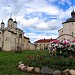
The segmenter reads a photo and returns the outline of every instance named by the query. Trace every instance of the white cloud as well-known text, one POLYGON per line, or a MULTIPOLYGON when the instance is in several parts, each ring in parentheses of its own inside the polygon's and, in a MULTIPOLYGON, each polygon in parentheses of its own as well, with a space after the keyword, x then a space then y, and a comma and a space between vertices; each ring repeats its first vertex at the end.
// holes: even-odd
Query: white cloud
POLYGON ((49 28, 48 24, 44 22, 40 23, 38 26, 37 24, 37 29, 40 30, 48 30, 49 28))
POLYGON ((54 19, 50 21, 49 20, 48 24, 51 30, 56 30, 60 28, 61 26, 61 22, 62 24, 61 20, 57 20, 56 18, 56 20, 54 19))
MULTIPOLYGON (((47 30, 48 31, 52 32, 52 30, 56 30, 57 31, 53 33, 57 33, 59 28, 62 26, 61 24, 63 20, 68 19, 66 18, 70 17, 70 12, 72 11, 72 7, 71 7, 65 11, 64 11, 57 6, 51 4, 53 2, 58 1, 56 0, 47 0, 51 2, 51 3, 47 3, 47 1, 45 0, 0 0, 0 22, 1 22, 3 18, 4 20, 4 21, 7 25, 7 21, 11 13, 12 14, 14 15, 12 17, 18 21, 18 27, 22 29, 25 28, 29 27, 31 29, 39 31, 46 31, 47 34, 47 30), (46 22, 45 22, 43 18, 39 19, 38 17, 27 19, 24 18, 26 14, 30 14, 32 12, 40 12, 39 16, 40 14, 41 16, 41 12, 43 12, 49 15, 53 15, 56 16, 56 19, 52 19, 50 21, 46 22)), ((25 34, 30 36, 32 39, 35 38, 37 39, 38 37, 38 39, 43 38, 52 38, 52 37, 54 38, 58 36, 59 35, 52 35, 48 36, 42 32, 41 34, 33 33, 28 33, 26 34, 25 32, 25 34)), ((58 0, 62 3, 66 3, 70 5, 71 5, 71 4, 70 0, 60 0, 62 1, 58 0)), ((52 16, 50 17, 52 18, 52 16)))
POLYGON ((62 23, 60 20, 55 20, 54 18, 53 20, 47 22, 44 22, 42 19, 39 19, 38 17, 32 19, 32 18, 27 20, 23 18, 22 18, 22 16, 17 17, 17 19, 20 22, 19 28, 27 28, 27 27, 30 27, 31 29, 34 29, 34 30, 56 30, 61 27, 61 23, 62 23), (22 20, 22 21, 21 20, 22 20), (20 21, 21 21, 21 22, 20 21))
POLYGON ((27 11, 30 12, 45 12, 52 15, 58 15, 59 13, 59 8, 56 6, 50 5, 52 4, 47 4, 45 0, 42 0, 38 1, 40 0, 35 0, 35 1, 25 5, 28 7, 27 11))
POLYGON ((30 40, 33 42, 40 39, 44 39, 45 38, 46 39, 50 39, 51 38, 55 39, 59 36, 57 35, 50 35, 50 36, 43 33, 43 34, 30 33, 26 33, 25 36, 29 36, 29 38, 33 38, 30 40), (33 39, 34 39, 34 40, 33 41, 33 39))
MULTIPOLYGON (((63 20, 65 20, 71 17, 71 13, 73 9, 72 5, 70 8, 65 11, 61 10, 63 11, 59 11, 61 12, 58 17, 58 19, 63 20)), ((74 6, 74 8, 75 8, 75 7, 74 6)))

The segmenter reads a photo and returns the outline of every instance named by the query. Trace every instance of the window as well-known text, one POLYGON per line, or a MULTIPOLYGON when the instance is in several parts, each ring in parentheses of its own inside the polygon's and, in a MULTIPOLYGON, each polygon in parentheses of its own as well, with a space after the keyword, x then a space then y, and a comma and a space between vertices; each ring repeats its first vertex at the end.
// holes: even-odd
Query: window
POLYGON ((19 38, 22 38, 22 34, 19 34, 19 38))
POLYGON ((44 43, 44 45, 45 45, 45 44, 44 43))
POLYGON ((9 41, 9 37, 6 37, 5 41, 9 41))
POLYGON ((6 40, 7 42, 7 37, 6 40))
POLYGON ((74 33, 75 32, 72 32, 72 37, 74 33))
POLYGON ((47 46, 49 45, 48 43, 47 46))
POLYGON ((1 38, 0 36, 0 40, 1 42, 1 38))

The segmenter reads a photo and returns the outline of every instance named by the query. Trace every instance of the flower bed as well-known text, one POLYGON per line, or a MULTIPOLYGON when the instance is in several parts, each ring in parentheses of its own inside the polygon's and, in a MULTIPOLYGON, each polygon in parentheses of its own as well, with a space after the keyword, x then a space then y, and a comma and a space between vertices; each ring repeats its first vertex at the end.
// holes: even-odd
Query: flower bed
POLYGON ((48 67, 54 69, 63 70, 69 68, 67 69, 72 69, 70 68, 75 69, 75 59, 73 58, 66 57, 68 58, 60 57, 52 56, 49 54, 50 55, 46 54, 48 55, 42 55, 30 56, 32 55, 28 56, 27 55, 27 59, 23 60, 23 63, 26 65, 34 67, 40 67, 40 68, 44 67, 48 67))
POLYGON ((51 48, 50 53, 59 57, 59 56, 66 57, 73 57, 75 54, 75 39, 72 41, 64 39, 65 40, 59 41, 61 40, 55 40, 51 43, 51 47, 50 50, 51 48))
MULTIPOLYGON (((25 66, 29 66, 27 67, 31 68, 35 67, 34 68, 32 72, 34 72, 34 69, 37 67, 41 68, 40 69, 40 70, 44 67, 46 67, 53 70, 57 70, 64 71, 66 69, 73 71, 75 75, 75 70, 71 70, 71 69, 75 69, 75 58, 74 60, 75 54, 75 41, 63 40, 64 41, 55 40, 57 41, 53 41, 51 44, 50 53, 49 54, 45 54, 41 53, 43 54, 30 55, 26 56, 25 59, 22 60, 25 66)), ((69 72, 70 74, 70 71, 69 72)))

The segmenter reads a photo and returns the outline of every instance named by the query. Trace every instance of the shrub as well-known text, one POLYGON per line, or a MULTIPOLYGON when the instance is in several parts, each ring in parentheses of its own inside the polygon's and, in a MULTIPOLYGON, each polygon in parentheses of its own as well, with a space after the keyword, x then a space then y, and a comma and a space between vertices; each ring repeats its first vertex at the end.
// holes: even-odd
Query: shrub
MULTIPOLYGON (((34 56, 34 60, 30 58, 26 58, 28 59, 24 60, 24 64, 35 67, 41 67, 39 68, 45 67, 49 67, 50 68, 63 70, 67 68, 71 69, 69 68, 75 69, 75 59, 73 58, 68 58, 70 57, 65 58, 63 57, 59 57, 51 56, 47 54, 48 55, 38 55, 34 56)), ((32 56, 31 55, 31 57, 32 57, 32 56)))
POLYGON ((66 40, 67 39, 63 40, 64 41, 56 40, 56 41, 55 40, 51 43, 51 48, 50 49, 53 49, 51 50, 52 52, 51 53, 55 53, 55 55, 59 57, 59 56, 62 56, 62 57, 69 57, 69 56, 74 56, 75 55, 75 40, 73 41, 66 40), (55 52, 56 52, 56 53, 55 52))

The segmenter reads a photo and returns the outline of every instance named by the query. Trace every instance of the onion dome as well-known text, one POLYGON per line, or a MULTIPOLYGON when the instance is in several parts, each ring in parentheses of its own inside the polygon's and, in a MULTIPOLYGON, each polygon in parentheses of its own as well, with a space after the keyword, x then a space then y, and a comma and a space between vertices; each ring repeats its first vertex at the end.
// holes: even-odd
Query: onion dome
POLYGON ((67 19, 66 22, 75 22, 75 14, 74 9, 71 13, 71 15, 72 17, 67 19))
POLYGON ((70 18, 65 21, 67 22, 75 22, 75 18, 70 18))
POLYGON ((13 21, 13 20, 12 17, 11 19, 12 15, 11 13, 10 16, 9 20, 13 21))
POLYGON ((17 23, 16 18, 15 19, 14 23, 17 23))
POLYGON ((12 17, 11 19, 10 17, 9 20, 13 21, 12 17))
POLYGON ((75 14, 74 9, 71 13, 71 16, 74 17, 75 17, 75 14))
POLYGON ((4 24, 3 20, 1 23, 2 24, 4 24))
POLYGON ((62 24, 70 22, 75 22, 75 12, 74 9, 71 13, 71 18, 68 18, 65 23, 64 21, 62 24))
POLYGON ((14 23, 17 23, 15 20, 14 23))

